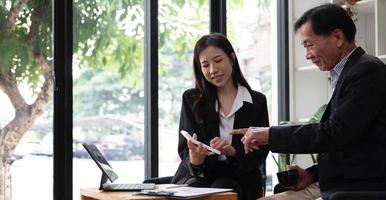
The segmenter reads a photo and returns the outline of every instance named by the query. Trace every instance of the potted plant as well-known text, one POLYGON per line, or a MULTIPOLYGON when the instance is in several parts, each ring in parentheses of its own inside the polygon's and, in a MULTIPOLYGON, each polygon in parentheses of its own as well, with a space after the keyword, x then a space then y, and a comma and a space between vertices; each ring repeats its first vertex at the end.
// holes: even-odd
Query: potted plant
MULTIPOLYGON (((279 171, 277 174, 278 179, 281 184, 276 185, 274 188, 274 193, 277 193, 285 191, 289 189, 295 185, 297 181, 298 177, 297 170, 288 170, 287 172, 287 164, 288 164, 292 165, 296 160, 296 154, 291 154, 291 158, 289 160, 289 164, 287 161, 287 155, 289 154, 280 153, 279 152, 277 160, 271 153, 273 159, 275 162, 277 166, 279 171)), ((307 122, 303 123, 302 123, 287 121, 280 122, 280 125, 296 125, 312 123, 319 123, 327 106, 327 104, 325 104, 320 107, 317 111, 307 122)), ((316 156, 313 154, 309 154, 312 160, 313 164, 317 164, 316 156)))
MULTIPOLYGON (((327 106, 327 104, 323 104, 323 105, 319 107, 319 108, 314 114, 307 122, 303 123, 294 122, 290 121, 284 121, 280 122, 280 125, 296 125, 303 124, 316 123, 320 122, 320 121, 325 110, 327 106)), ((278 168, 279 172, 287 170, 287 154, 280 153, 279 152, 277 160, 271 153, 273 159, 275 162, 278 168)), ((289 164, 291 165, 295 162, 296 158, 296 154, 292 154, 290 159, 289 164)), ((313 163, 315 164, 317 163, 316 156, 315 154, 309 154, 311 158, 313 163)))

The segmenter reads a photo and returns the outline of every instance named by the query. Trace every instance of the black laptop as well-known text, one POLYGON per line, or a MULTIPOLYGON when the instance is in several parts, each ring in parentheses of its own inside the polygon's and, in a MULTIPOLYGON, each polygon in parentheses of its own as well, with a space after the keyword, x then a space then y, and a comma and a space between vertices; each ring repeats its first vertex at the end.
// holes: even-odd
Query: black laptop
POLYGON ((127 184, 112 184, 118 177, 118 175, 114 172, 112 168, 103 155, 99 150, 94 144, 91 144, 83 143, 84 148, 85 148, 91 157, 95 162, 98 166, 102 172, 102 174, 99 191, 100 190, 107 191, 134 191, 147 190, 151 190, 155 188, 155 184, 153 183, 149 183, 127 184), (107 183, 109 179, 111 183, 107 183))

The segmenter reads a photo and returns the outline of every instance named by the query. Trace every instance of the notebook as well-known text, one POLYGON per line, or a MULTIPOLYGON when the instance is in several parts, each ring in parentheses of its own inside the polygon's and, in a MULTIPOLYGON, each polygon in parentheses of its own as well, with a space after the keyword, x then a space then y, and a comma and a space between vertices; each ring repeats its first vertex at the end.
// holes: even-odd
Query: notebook
POLYGON ((151 190, 155 188, 155 184, 153 183, 149 183, 127 184, 112 184, 118 177, 118 176, 114 171, 103 155, 99 150, 94 144, 91 144, 83 143, 84 148, 86 149, 88 153, 95 162, 99 168, 102 172, 102 175, 99 190, 108 191, 134 191, 147 190, 151 190), (111 183, 107 183, 109 179, 111 183))

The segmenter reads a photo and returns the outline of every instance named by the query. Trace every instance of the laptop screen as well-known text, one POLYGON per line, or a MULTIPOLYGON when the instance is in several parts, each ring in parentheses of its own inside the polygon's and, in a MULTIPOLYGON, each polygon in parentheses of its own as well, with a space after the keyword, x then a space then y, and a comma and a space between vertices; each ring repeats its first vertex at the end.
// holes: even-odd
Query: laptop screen
POLYGON ((108 178, 111 182, 115 181, 118 177, 116 173, 115 173, 110 165, 99 150, 94 144, 90 144, 84 143, 82 144, 87 151, 91 157, 96 163, 100 169, 108 178))

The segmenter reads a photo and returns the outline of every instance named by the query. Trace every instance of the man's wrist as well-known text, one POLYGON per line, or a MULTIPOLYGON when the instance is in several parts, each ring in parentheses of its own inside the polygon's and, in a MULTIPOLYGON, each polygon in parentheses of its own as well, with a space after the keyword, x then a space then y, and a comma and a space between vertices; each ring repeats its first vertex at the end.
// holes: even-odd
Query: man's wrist
POLYGON ((265 133, 265 138, 266 144, 269 144, 269 127, 267 127, 265 133))

